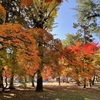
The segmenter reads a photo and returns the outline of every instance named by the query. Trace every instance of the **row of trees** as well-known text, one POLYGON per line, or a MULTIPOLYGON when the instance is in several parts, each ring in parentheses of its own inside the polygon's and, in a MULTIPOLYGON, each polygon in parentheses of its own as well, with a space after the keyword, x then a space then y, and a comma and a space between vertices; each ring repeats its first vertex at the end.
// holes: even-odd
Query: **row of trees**
POLYGON ((43 84, 42 84, 44 74, 48 79, 48 76, 57 77, 59 76, 66 75, 73 78, 78 82, 80 81, 79 77, 80 78, 84 79, 84 88, 86 85, 86 78, 90 79, 94 76, 95 76, 96 71, 100 69, 96 68, 96 64, 100 64, 94 62, 98 62, 98 59, 94 59, 96 53, 100 48, 97 44, 93 43, 89 43, 88 45, 85 39, 85 44, 83 43, 77 42, 73 42, 73 45, 69 46, 63 48, 61 41, 58 39, 54 39, 52 33, 51 35, 48 31, 52 30, 52 28, 54 24, 54 19, 57 15, 57 12, 62 1, 63 0, 29 0, 31 1, 25 0, 0 0, 0 30, 0 82, 0 86, 1 88, 2 86, 4 90, 3 81, 3 76, 8 77, 10 77, 10 88, 14 88, 13 81, 15 76, 24 80, 24 82, 27 78, 31 78, 33 84, 33 79, 35 74, 37 74, 37 84, 36 91, 42 91, 43 89, 43 84), (85 51, 86 49, 88 53, 85 51))
MULTIPOLYGON (((90 46, 92 45, 90 43, 93 43, 92 46, 93 44, 94 46, 93 40, 94 42, 93 34, 95 33, 99 35, 100 31, 99 29, 100 27, 99 21, 100 21, 99 19, 100 15, 100 1, 98 0, 92 1, 94 0, 83 0, 85 1, 80 0, 76 0, 77 4, 77 7, 73 9, 77 11, 77 16, 76 14, 78 21, 77 19, 77 23, 73 23, 73 27, 76 28, 78 28, 78 30, 76 34, 67 34, 67 35, 66 39, 62 41, 64 47, 68 46, 68 47, 72 45, 72 46, 75 45, 75 42, 80 42, 80 45, 81 43, 83 47, 85 47, 84 51, 81 47, 79 48, 83 50, 82 54, 83 56, 82 61, 83 59, 83 64, 84 64, 88 66, 87 67, 85 67, 89 69, 89 65, 90 66, 91 70, 90 68, 91 72, 93 68, 93 71, 94 69, 93 66, 98 70, 100 69, 95 66, 98 66, 100 64, 99 61, 99 60, 98 56, 94 57, 96 56, 93 56, 93 51, 92 52, 90 51, 94 48, 90 46), (87 52, 87 54, 83 54, 86 52, 87 52), (92 63, 90 64, 90 61, 92 63), (89 53, 88 51, 89 49, 89 53), (97 60, 98 58, 98 62, 97 60), (91 65, 92 65, 91 67, 90 65, 91 65)), ((94 81, 93 83, 97 71, 95 72, 94 70, 94 79, 92 75, 93 81, 92 81, 89 79, 94 85, 94 81)), ((86 87, 86 79, 88 78, 85 78, 84 81, 84 87, 86 87)), ((98 53, 96 54, 94 52, 94 55, 95 55, 99 55, 99 51, 97 49, 98 53)), ((80 55, 79 50, 77 51, 80 57, 82 56, 80 55)), ((88 70, 87 70, 89 75, 91 76, 89 70, 88 70)), ((84 69, 84 65, 83 65, 83 69, 84 69)), ((76 47, 74 48, 77 48, 77 44, 76 47)), ((85 69, 84 73, 86 71, 85 69)), ((81 75, 80 73, 79 75, 81 75)), ((95 46, 96 48, 96 45, 95 46)), ((79 71, 78 72, 79 74, 79 71)))
POLYGON ((32 78, 34 78, 35 73, 37 73, 37 86, 36 90, 38 91, 43 90, 42 81, 42 77, 41 73, 43 69, 44 66, 51 66, 56 65, 58 61, 57 54, 58 52, 55 50, 58 49, 58 51, 61 46, 61 41, 58 39, 54 39, 52 35, 45 30, 53 29, 52 28, 52 26, 59 6, 59 2, 54 0, 47 2, 49 1, 43 0, 39 1, 35 0, 34 1, 30 0, 30 2, 26 0, 1 0, 1 5, 0 5, 2 9, 0 10, 1 16, 0 15, 1 21, 1 41, 1 51, 6 52, 5 54, 5 58, 3 59, 5 62, 5 66, 7 63, 7 67, 8 68, 4 69, 4 65, 2 63, 3 71, 1 67, 1 87, 3 87, 2 75, 4 71, 10 71, 10 88, 13 88, 13 81, 14 75, 18 74, 20 76, 27 77, 27 75, 31 77, 32 78), (6 43, 6 47, 5 45, 6 43))

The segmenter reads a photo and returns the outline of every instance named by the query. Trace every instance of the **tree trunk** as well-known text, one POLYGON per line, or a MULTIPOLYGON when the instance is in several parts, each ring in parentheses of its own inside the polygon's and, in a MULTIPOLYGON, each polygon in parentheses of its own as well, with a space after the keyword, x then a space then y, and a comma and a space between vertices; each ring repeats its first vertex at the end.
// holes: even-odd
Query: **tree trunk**
POLYGON ((78 80, 76 80, 76 83, 79 87, 80 85, 80 81, 78 80))
POLYGON ((60 83, 60 77, 58 77, 59 87, 60 85, 61 81, 60 83))
POLYGON ((11 77, 10 81, 10 85, 9 88, 11 89, 15 89, 13 82, 14 78, 14 74, 12 74, 11 77))
POLYGON ((68 78, 68 76, 66 76, 66 83, 69 83, 68 78))
POLYGON ((94 85, 95 78, 95 74, 92 81, 92 85, 94 85))
POLYGON ((7 77, 5 77, 5 84, 6 84, 4 88, 7 88, 8 84, 7 79, 7 77))
POLYGON ((1 92, 4 91, 3 79, 2 74, 1 72, 0 75, 0 90, 1 92))
POLYGON ((34 76, 31 75, 30 78, 31 78, 32 86, 33 87, 35 87, 34 82, 34 76))
POLYGON ((3 92, 4 90, 3 79, 3 75, 2 77, 4 69, 3 67, 1 70, 0 68, 0 91, 3 92))
POLYGON ((92 86, 92 79, 89 79, 89 84, 91 88, 92 86))
POLYGON ((84 78, 84 87, 82 88, 86 88, 86 78, 84 78))
POLYGON ((32 78, 32 87, 35 87, 34 82, 34 78, 32 78))
POLYGON ((43 81, 42 77, 41 72, 39 69, 37 72, 37 84, 36 91, 40 91, 39 92, 43 91, 43 81))

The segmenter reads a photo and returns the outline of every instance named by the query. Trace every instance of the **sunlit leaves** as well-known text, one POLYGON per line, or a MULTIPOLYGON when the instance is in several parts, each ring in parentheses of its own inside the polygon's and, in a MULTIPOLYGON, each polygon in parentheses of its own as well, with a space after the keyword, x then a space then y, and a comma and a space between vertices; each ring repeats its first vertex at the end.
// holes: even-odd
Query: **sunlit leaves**
POLYGON ((26 21, 28 22, 29 21, 30 26, 36 28, 42 28, 48 30, 46 29, 50 29, 51 30, 54 24, 54 18, 57 17, 57 12, 59 7, 58 3, 55 2, 55 0, 51 1, 53 2, 47 3, 43 0, 33 0, 31 5, 29 7, 25 8, 23 8, 23 12, 24 11, 26 12, 22 14, 27 17, 29 20, 26 21))
MULTIPOLYGON (((14 66, 14 69, 15 70, 17 71, 14 72, 18 72, 25 71, 25 73, 29 74, 33 74, 38 68, 38 63, 40 59, 37 54, 36 46, 36 42, 33 37, 32 35, 32 31, 31 30, 27 30, 22 27, 21 25, 17 24, 2 24, 4 25, 0 25, 0 38, 2 39, 1 43, 2 47, 1 49, 9 49, 11 48, 10 52, 8 53, 9 55, 8 59, 9 59, 8 61, 10 62, 10 66, 14 66), (15 69, 15 66, 16 65, 12 65, 16 62, 18 63, 16 64, 17 68, 18 69, 15 69), (12 51, 12 52, 10 55, 9 53, 12 51), (18 64, 18 67, 17 65, 18 64)), ((13 67, 9 67, 12 69, 13 67)))

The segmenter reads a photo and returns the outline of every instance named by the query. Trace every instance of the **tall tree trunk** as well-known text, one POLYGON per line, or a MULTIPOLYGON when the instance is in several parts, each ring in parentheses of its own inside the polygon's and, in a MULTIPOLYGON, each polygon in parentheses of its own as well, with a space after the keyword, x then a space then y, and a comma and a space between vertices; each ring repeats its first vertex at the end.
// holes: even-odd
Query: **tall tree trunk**
POLYGON ((1 92, 4 91, 3 79, 2 72, 1 70, 0 73, 0 90, 1 92))
POLYGON ((61 82, 60 81, 60 75, 58 78, 59 85, 59 87, 61 82))
POLYGON ((30 78, 32 83, 32 87, 35 87, 34 82, 34 76, 30 75, 30 78))
POLYGON ((94 85, 95 78, 95 74, 92 81, 92 85, 94 85))
POLYGON ((10 80, 10 84, 9 88, 11 89, 15 89, 13 82, 14 80, 14 72, 12 72, 11 79, 10 80))
POLYGON ((24 78, 24 82, 27 83, 27 79, 25 75, 24 78))
POLYGON ((86 88, 86 78, 84 78, 84 87, 82 88, 86 88))
POLYGON ((91 88, 92 86, 92 79, 89 79, 89 84, 91 88))
POLYGON ((68 78, 70 77, 66 76, 66 83, 70 83, 69 82, 68 78))
POLYGON ((42 77, 41 72, 39 69, 37 72, 37 82, 36 91, 40 91, 38 92, 43 91, 43 81, 42 77))
POLYGON ((34 82, 34 78, 33 76, 31 82, 32 80, 32 87, 35 87, 34 82))
POLYGON ((7 88, 8 84, 7 79, 7 77, 5 77, 5 84, 6 84, 4 88, 7 88))

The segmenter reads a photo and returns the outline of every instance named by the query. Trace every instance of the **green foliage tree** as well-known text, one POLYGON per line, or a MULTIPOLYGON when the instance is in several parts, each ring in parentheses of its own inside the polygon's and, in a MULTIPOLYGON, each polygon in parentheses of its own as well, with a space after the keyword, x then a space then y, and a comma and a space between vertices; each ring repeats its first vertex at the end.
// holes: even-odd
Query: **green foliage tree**
POLYGON ((95 0, 83 0, 85 1, 81 0, 76 0, 77 4, 77 7, 74 9, 77 11, 78 23, 79 25, 84 26, 89 29, 86 30, 91 33, 100 33, 99 29, 100 27, 99 23, 100 19, 99 21, 100 17, 100 1, 98 0, 93 1, 95 0))
POLYGON ((66 46, 72 45, 76 42, 84 43, 83 42, 84 40, 81 34, 68 34, 67 33, 66 38, 65 40, 62 40, 63 47, 68 47, 66 46))

